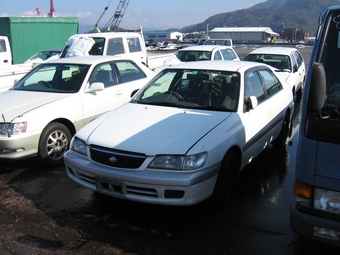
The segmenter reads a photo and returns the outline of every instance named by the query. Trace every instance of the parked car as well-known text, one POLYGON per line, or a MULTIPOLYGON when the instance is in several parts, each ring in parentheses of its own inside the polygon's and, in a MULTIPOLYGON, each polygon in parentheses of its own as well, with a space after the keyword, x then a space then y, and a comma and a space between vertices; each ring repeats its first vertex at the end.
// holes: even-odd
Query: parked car
POLYGON ((161 70, 166 67, 175 65, 180 63, 192 61, 215 60, 233 60, 238 61, 240 60, 237 54, 232 47, 225 46, 207 45, 197 45, 195 46, 191 46, 181 49, 175 54, 167 59, 159 69, 156 69, 156 72, 161 70))
POLYGON ((163 42, 163 44, 162 44, 157 48, 160 50, 174 50, 178 49, 179 46, 176 43, 172 42, 163 42))
POLYGON ((276 76, 274 70, 269 66, 257 63, 238 61, 198 61, 181 64, 164 69, 134 96, 130 102, 96 119, 77 132, 71 143, 70 150, 65 153, 64 161, 68 176, 77 183, 92 190, 122 199, 148 203, 179 206, 196 204, 212 196, 211 200, 216 206, 230 201, 235 186, 238 172, 242 169, 267 146, 272 143, 278 148, 285 148, 288 139, 293 108, 293 98, 288 84, 276 76))
POLYGON ((49 49, 41 50, 33 55, 28 59, 24 62, 26 63, 30 63, 32 62, 37 63, 41 63, 46 60, 48 59, 50 60, 59 58, 59 56, 62 52, 64 48, 51 48, 49 49))
POLYGON ((0 95, 0 110, 2 114, 0 125, 0 160, 7 160, 20 159, 31 156, 37 156, 44 163, 48 165, 56 165, 63 162, 63 154, 68 148, 72 136, 83 126, 102 114, 130 100, 132 93, 154 76, 154 72, 150 70, 142 64, 135 63, 131 60, 119 57, 97 56, 84 56, 52 60, 41 64, 31 71, 16 83, 14 87, 0 95))
POLYGON ((261 47, 249 53, 243 60, 248 61, 262 62, 271 66, 275 68, 277 72, 281 72, 281 74, 277 74, 283 76, 286 81, 291 85, 293 94, 294 96, 300 94, 301 94, 305 81, 306 72, 305 63, 303 58, 299 51, 295 48, 287 47, 261 47))
POLYGON ((204 45, 220 45, 233 47, 233 43, 232 39, 207 39, 204 43, 204 45))

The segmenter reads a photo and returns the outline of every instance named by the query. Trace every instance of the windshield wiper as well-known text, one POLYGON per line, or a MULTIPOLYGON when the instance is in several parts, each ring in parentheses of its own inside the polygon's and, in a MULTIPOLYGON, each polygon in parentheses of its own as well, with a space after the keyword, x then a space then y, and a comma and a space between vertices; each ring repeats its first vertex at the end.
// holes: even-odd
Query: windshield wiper
POLYGON ((290 74, 291 70, 287 69, 277 69, 274 71, 279 72, 289 72, 290 74))
POLYGON ((151 102, 147 104, 153 105, 166 106, 180 107, 183 107, 183 105, 169 102, 151 102))
POLYGON ((226 111, 230 112, 233 111, 225 107, 211 106, 194 106, 196 107, 191 107, 195 109, 208 110, 213 110, 222 111, 226 111))

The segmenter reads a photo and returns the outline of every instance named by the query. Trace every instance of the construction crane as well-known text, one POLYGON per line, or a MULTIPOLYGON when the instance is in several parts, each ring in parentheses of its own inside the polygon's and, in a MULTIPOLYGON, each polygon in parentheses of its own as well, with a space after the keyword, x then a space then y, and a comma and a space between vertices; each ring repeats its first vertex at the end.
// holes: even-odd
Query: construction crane
POLYGON ((50 11, 46 16, 44 12, 42 12, 40 8, 36 8, 30 13, 24 16, 31 16, 31 14, 35 12, 37 16, 50 17, 54 17, 53 12, 55 12, 54 7, 54 5, 53 0, 50 0, 50 11))
POLYGON ((126 10, 129 3, 129 0, 120 0, 117 8, 114 14, 102 29, 99 28, 98 25, 99 22, 102 18, 104 14, 108 9, 109 6, 112 1, 113 0, 110 0, 107 6, 105 7, 103 12, 95 25, 95 29, 98 33, 99 32, 117 31, 120 23, 124 15, 126 10))
POLYGON ((53 12, 55 12, 53 0, 50 0, 50 12, 48 13, 48 17, 54 17, 53 12))
POLYGON ((45 17, 47 16, 42 12, 40 8, 35 8, 34 10, 24 16, 30 16, 34 13, 36 13, 36 16, 40 16, 45 17))

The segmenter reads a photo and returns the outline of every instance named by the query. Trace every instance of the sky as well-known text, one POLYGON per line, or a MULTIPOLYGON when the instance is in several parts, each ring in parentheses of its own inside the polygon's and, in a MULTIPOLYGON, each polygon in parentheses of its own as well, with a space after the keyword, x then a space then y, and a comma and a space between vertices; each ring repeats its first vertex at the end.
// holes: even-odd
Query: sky
MULTIPOLYGON (((229 0, 211 0, 207 1, 191 0, 173 0, 169 1, 159 0, 130 0, 119 27, 133 29, 142 26, 144 30, 147 29, 161 30, 173 28, 181 28, 202 22, 211 16, 221 13, 229 12, 250 7, 258 3, 264 2, 267 0, 239 0, 235 1, 229 0)), ((53 0, 55 9, 54 16, 59 17, 78 17, 81 29, 91 30, 97 22, 107 6, 109 7, 99 22, 99 27, 103 27, 110 19, 115 12, 120 2, 119 0, 53 0)), ((41 12, 47 15, 50 10, 50 0, 0 0, 1 7, 0 12, 0 17, 15 16, 36 16, 36 8, 40 8, 41 12)))

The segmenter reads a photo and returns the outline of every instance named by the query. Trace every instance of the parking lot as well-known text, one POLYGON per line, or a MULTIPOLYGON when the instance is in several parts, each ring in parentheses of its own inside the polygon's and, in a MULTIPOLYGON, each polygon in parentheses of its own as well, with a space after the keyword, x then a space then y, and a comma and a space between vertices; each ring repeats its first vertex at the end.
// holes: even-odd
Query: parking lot
MULTIPOLYGON (((300 98, 296 102, 293 123, 294 135, 286 153, 279 153, 270 146, 240 173, 235 197, 227 206, 218 209, 210 207, 204 203, 189 207, 172 207, 149 205, 123 201, 95 193, 78 185, 69 179, 63 167, 44 168, 36 164, 34 159, 17 162, 0 162, 0 253, 5 255, 22 254, 155 254, 163 255, 178 254, 209 254, 214 255, 237 254, 274 254, 278 255, 297 254, 307 255, 320 254, 339 254, 340 250, 332 247, 302 239, 293 233, 289 225, 289 207, 294 198, 292 187, 296 159, 297 131, 299 123, 300 98)), ((300 49, 308 67, 311 47, 300 49)), ((252 49, 236 49, 237 53, 242 57, 252 49)))

